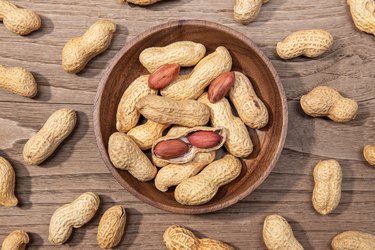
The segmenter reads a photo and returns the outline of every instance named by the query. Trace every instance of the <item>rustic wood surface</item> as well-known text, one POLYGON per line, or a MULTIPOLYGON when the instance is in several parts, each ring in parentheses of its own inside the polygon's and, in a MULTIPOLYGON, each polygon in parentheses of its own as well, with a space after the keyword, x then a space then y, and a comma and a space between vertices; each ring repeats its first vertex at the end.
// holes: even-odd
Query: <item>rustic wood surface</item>
POLYGON ((103 200, 98 214, 88 225, 74 231, 72 238, 63 246, 53 247, 57 249, 97 249, 96 238, 97 227, 101 214, 113 204, 123 204, 127 207, 128 219, 126 235, 117 249, 163 249, 162 234, 169 225, 176 223, 194 229, 199 236, 208 236, 226 241, 239 249, 265 249, 261 236, 262 224, 265 216, 274 213, 285 216, 290 222, 299 241, 308 249, 328 249, 331 238, 341 230, 362 230, 374 233, 375 169, 367 165, 362 156, 362 146, 367 143, 375 143, 374 129, 375 125, 375 37, 355 30, 345 0, 319 1, 272 0, 264 6, 256 21, 246 26, 235 23, 232 18, 232 1, 196 0, 183 0, 167 1, 145 8, 120 4, 115 1, 16 0, 16 4, 34 9, 42 15, 43 26, 41 30, 25 37, 11 33, 0 23, 0 65, 25 67, 32 71, 39 84, 39 95, 32 100, 0 90, 0 155, 10 160, 17 174, 16 194, 20 201, 17 208, 0 208, 0 242, 12 230, 23 229, 30 233, 31 239, 28 249, 52 249, 47 237, 49 220, 55 208, 71 201, 86 190, 98 193, 103 200), (237 204, 218 213, 196 216, 175 215, 144 204, 129 194, 116 182, 102 162, 97 150, 92 123, 93 101, 101 74, 111 58, 133 37, 156 24, 179 19, 200 19, 218 22, 244 33, 256 43, 272 61, 282 80, 288 98, 289 110, 289 129, 284 151, 275 169, 258 190, 237 204), (77 128, 53 157, 40 167, 24 166, 22 159, 22 149, 26 140, 40 128, 50 113, 61 107, 72 107, 78 111, 79 120, 77 128), (80 34, 99 17, 113 19, 119 26, 109 50, 90 62, 85 70, 77 76, 64 73, 60 65, 62 47, 69 38, 80 34), (303 114, 298 103, 300 96, 318 84, 326 84, 359 101, 359 114, 356 120, 346 124, 337 124, 325 119, 312 119, 303 114), (337 158, 344 169, 343 190, 340 206, 329 216, 320 216, 313 209, 310 201, 313 185, 312 170, 317 161, 327 158, 337 158), (291 31, 308 28, 324 28, 333 33, 335 40, 332 49, 318 59, 312 60, 301 58, 289 61, 280 60, 275 53, 275 44, 291 31))

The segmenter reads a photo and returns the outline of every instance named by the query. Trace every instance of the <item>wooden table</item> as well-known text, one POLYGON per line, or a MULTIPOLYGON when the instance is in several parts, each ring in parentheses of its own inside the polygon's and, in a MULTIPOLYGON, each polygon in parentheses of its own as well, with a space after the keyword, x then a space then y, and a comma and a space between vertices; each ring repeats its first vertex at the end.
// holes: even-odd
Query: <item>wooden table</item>
POLYGON ((239 249, 265 249, 262 239, 262 224, 266 215, 275 213, 285 216, 291 224, 298 239, 307 249, 328 249, 332 236, 344 230, 362 230, 374 233, 375 169, 366 164, 362 156, 362 146, 367 143, 375 143, 375 38, 359 31, 353 25, 345 0, 319 1, 272 0, 264 6, 256 21, 246 26, 235 23, 232 17, 232 1, 196 0, 166 1, 147 8, 119 4, 114 0, 103 1, 51 0, 16 0, 16 4, 34 9, 42 15, 43 29, 28 36, 22 37, 9 32, 0 23, 0 65, 25 67, 33 72, 39 85, 39 95, 33 99, 22 98, 0 89, 0 155, 9 159, 15 168, 17 179, 16 192, 20 205, 15 208, 0 208, 0 242, 12 230, 23 229, 30 233, 31 239, 28 249, 52 249, 48 239, 48 226, 51 215, 58 206, 70 202, 85 191, 93 191, 100 195, 102 202, 100 210, 92 221, 83 228, 75 230, 72 237, 65 245, 53 247, 57 249, 97 249, 96 238, 97 227, 101 213, 114 204, 123 204, 127 206, 128 220, 126 235, 117 249, 163 249, 162 234, 169 225, 176 223, 192 228, 200 236, 208 236, 226 241, 239 249), (272 61, 282 80, 288 98, 289 112, 289 127, 285 148, 277 166, 269 177, 255 192, 234 206, 213 214, 194 216, 175 215, 152 207, 136 199, 121 187, 110 174, 99 156, 93 130, 92 115, 95 92, 103 71, 112 57, 129 41, 136 35, 157 24, 176 19, 201 19, 219 22, 243 33, 253 40, 272 61), (27 139, 37 131, 53 111, 63 107, 71 107, 78 111, 78 125, 75 131, 53 157, 40 167, 25 166, 22 159, 22 150, 27 139), (97 18, 110 18, 119 25, 109 50, 90 62, 85 70, 78 75, 65 74, 61 67, 61 50, 67 40, 84 32, 97 18), (337 124, 325 119, 312 119, 303 114, 299 105, 300 96, 318 84, 324 84, 335 88, 359 102, 359 113, 357 119, 347 124, 337 124), (312 171, 318 160, 334 157, 340 162, 344 174, 342 198, 339 207, 330 216, 319 216, 312 207, 311 196, 313 186, 312 171), (275 44, 292 31, 310 28, 324 28, 331 32, 335 39, 332 49, 318 59, 313 60, 302 58, 286 61, 280 60, 275 53, 275 44))

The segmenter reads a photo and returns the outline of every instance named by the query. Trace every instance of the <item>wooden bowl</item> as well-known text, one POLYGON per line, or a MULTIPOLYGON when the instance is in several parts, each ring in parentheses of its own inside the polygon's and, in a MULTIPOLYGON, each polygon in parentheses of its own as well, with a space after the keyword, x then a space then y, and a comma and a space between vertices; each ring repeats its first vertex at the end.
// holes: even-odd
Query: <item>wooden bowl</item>
POLYGON ((116 179, 122 186, 139 199, 158 208, 175 213, 190 214, 198 214, 207 213, 219 210, 234 204, 248 195, 253 191, 266 179, 278 160, 284 144, 287 128, 287 104, 285 94, 279 78, 269 59, 264 55, 252 41, 243 35, 227 27, 215 23, 204 21, 177 21, 163 24, 152 28, 138 36, 126 45, 114 58, 106 70, 97 90, 94 115, 94 125, 97 143, 102 157, 106 165, 116 179), (141 65, 138 59, 140 52, 146 48, 154 46, 164 46, 180 40, 189 40, 201 43, 205 45, 209 54, 219 46, 225 46, 231 53, 233 60, 233 69, 243 72, 251 79, 258 95, 265 103, 270 114, 269 124, 261 130, 249 130, 255 146, 255 150, 251 156, 243 161, 243 167, 241 175, 234 181, 220 188, 217 194, 209 203, 199 206, 184 206, 174 200, 173 189, 165 193, 158 191, 152 182, 142 183, 135 179, 126 171, 118 170, 112 165, 107 152, 107 146, 110 135, 116 131, 116 113, 119 102, 122 95, 131 82, 139 76, 147 73, 146 69, 141 65))

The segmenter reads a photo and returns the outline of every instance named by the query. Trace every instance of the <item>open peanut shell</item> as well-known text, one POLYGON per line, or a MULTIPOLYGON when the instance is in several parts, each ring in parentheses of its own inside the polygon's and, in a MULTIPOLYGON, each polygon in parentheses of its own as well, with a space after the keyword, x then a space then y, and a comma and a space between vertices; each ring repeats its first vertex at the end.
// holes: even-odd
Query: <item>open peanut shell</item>
POLYGON ((195 127, 186 131, 184 134, 176 136, 166 136, 162 137, 155 141, 152 147, 152 151, 151 151, 153 159, 159 159, 169 163, 178 164, 183 164, 189 162, 194 158, 197 153, 202 152, 209 152, 214 151, 222 147, 226 140, 227 136, 227 130, 223 127, 214 127, 216 128, 208 127, 195 127), (173 140, 171 139, 179 139, 183 141, 189 145, 188 151, 182 156, 170 159, 165 159, 158 156, 154 151, 155 146, 159 143, 163 141, 173 140), (216 133, 222 137, 221 141, 216 146, 209 148, 199 148, 194 146, 188 141, 187 137, 191 134, 199 131, 211 131, 216 133))

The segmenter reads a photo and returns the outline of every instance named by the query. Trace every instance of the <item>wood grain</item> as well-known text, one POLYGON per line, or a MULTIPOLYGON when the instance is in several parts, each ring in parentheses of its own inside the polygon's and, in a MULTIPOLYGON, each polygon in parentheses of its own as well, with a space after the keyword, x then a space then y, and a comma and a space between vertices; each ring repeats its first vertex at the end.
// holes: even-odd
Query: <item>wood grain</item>
MULTIPOLYGON (((50 216, 56 208, 71 201, 85 191, 94 191, 100 195, 103 202, 98 215, 114 204, 123 204, 128 207, 128 224, 125 236, 118 249, 163 249, 162 238, 163 231, 170 225, 174 223, 189 227, 200 236, 208 236, 225 241, 241 249, 265 249, 261 237, 261 229, 264 216, 277 212, 289 220, 299 241, 308 249, 328 249, 331 237, 344 230, 363 230, 374 234, 375 170, 367 165, 361 154, 363 144, 374 144, 375 110, 375 56, 374 37, 356 30, 353 24, 345 0, 321 1, 272 0, 264 5, 256 21, 246 26, 235 23, 232 18, 232 1, 194 0, 170 0, 145 8, 119 4, 115 1, 16 0, 17 4, 34 9, 43 16, 43 29, 29 36, 22 37, 9 32, 0 23, 0 64, 25 67, 32 71, 40 84, 39 95, 33 100, 16 96, 0 89, 0 155, 8 158, 14 166, 17 177, 16 193, 20 200, 20 206, 16 208, 0 208, 0 242, 13 229, 23 229, 30 233, 31 239, 28 249, 52 249, 47 237, 50 216), (286 144, 278 164, 269 177, 256 191, 239 203, 218 213, 196 216, 174 215, 144 204, 122 189, 105 167, 97 150, 92 123, 93 101, 97 85, 105 68, 113 56, 136 35, 157 24, 177 19, 203 19, 221 23, 245 34, 255 42, 272 61, 282 80, 289 102, 289 126, 286 144), (78 127, 52 158, 40 167, 25 167, 22 161, 22 148, 30 133, 39 129, 49 115, 56 109, 69 106, 79 111, 78 127), (62 47, 69 38, 80 34, 99 17, 113 19, 119 26, 109 50, 89 63, 87 69, 77 76, 64 73, 60 65, 62 47), (336 88, 345 95, 353 98, 359 102, 359 117, 348 124, 336 124, 324 119, 313 119, 303 114, 298 103, 300 96, 315 86, 322 83, 336 88), (343 191, 341 203, 332 215, 323 217, 315 213, 311 204, 311 194, 313 185, 312 170, 317 161, 326 158, 337 158, 343 168, 343 191), (312 60, 300 58, 289 61, 280 60, 275 54, 275 44, 292 31, 312 28, 323 28, 329 30, 335 38, 333 48, 318 59, 312 60), (10 128, 9 133, 3 132, 6 128, 10 128)), ((67 244, 55 249, 97 249, 96 234, 100 215, 86 226, 76 230, 67 244)))

